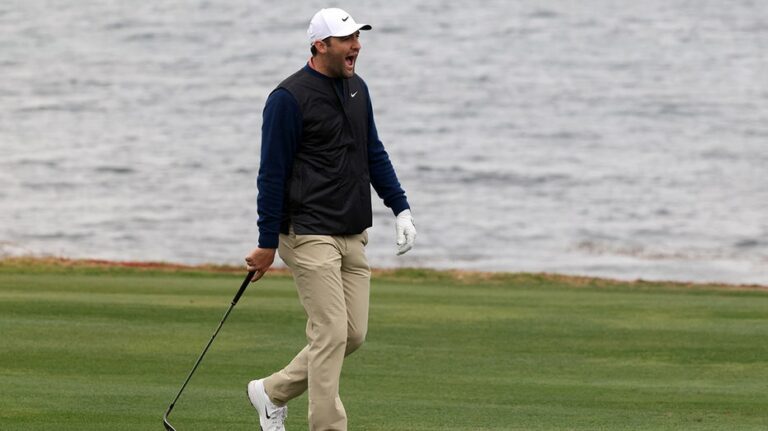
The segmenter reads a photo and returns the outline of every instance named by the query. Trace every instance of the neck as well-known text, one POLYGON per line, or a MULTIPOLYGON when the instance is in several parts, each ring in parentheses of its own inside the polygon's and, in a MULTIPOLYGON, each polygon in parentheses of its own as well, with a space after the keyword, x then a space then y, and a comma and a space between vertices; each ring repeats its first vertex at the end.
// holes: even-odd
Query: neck
POLYGON ((334 78, 322 60, 317 57, 310 57, 308 63, 311 68, 316 71, 330 78, 334 78))

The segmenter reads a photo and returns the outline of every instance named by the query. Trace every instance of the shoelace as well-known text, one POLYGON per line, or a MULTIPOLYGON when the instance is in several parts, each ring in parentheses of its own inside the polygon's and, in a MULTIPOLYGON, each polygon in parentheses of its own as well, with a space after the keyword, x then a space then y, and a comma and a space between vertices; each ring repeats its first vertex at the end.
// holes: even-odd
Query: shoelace
POLYGON ((281 424, 285 423, 284 422, 287 418, 287 408, 285 407, 280 407, 273 411, 271 415, 270 420, 274 423, 281 424))

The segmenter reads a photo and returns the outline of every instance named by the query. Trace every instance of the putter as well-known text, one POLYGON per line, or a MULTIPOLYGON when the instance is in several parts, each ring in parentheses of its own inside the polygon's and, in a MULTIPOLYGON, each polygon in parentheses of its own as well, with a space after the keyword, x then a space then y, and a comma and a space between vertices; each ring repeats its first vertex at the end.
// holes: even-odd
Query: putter
POLYGON ((247 275, 241 286, 234 297, 230 305, 212 336, 197 360, 194 366, 187 377, 178 393, 163 416, 163 422, 164 426, 167 431, 176 431, 176 429, 172 426, 168 420, 168 416, 171 412, 179 398, 185 388, 217 335, 228 316, 236 304, 255 275, 255 271, 251 271, 247 275))

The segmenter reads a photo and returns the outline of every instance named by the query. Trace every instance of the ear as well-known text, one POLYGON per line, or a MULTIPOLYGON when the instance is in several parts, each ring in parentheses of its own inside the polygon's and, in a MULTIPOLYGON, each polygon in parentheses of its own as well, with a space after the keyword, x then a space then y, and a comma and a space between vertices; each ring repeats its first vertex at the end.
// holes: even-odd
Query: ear
POLYGON ((324 42, 320 40, 316 41, 315 41, 313 45, 319 54, 324 54, 326 53, 328 49, 328 45, 324 42))

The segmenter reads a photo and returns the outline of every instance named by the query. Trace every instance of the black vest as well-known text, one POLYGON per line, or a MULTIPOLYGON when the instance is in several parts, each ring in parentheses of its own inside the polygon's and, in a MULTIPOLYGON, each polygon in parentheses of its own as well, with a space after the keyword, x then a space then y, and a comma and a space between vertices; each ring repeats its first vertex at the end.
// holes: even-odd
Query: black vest
POLYGON ((371 199, 367 149, 368 143, 368 96, 363 87, 363 80, 356 75, 343 81, 342 99, 337 93, 335 81, 305 67, 283 81, 278 87, 288 90, 297 101, 302 115, 302 133, 295 155, 292 171, 285 188, 285 205, 281 231, 286 234, 291 223, 296 234, 313 234, 334 235, 359 234, 372 225, 371 199))

